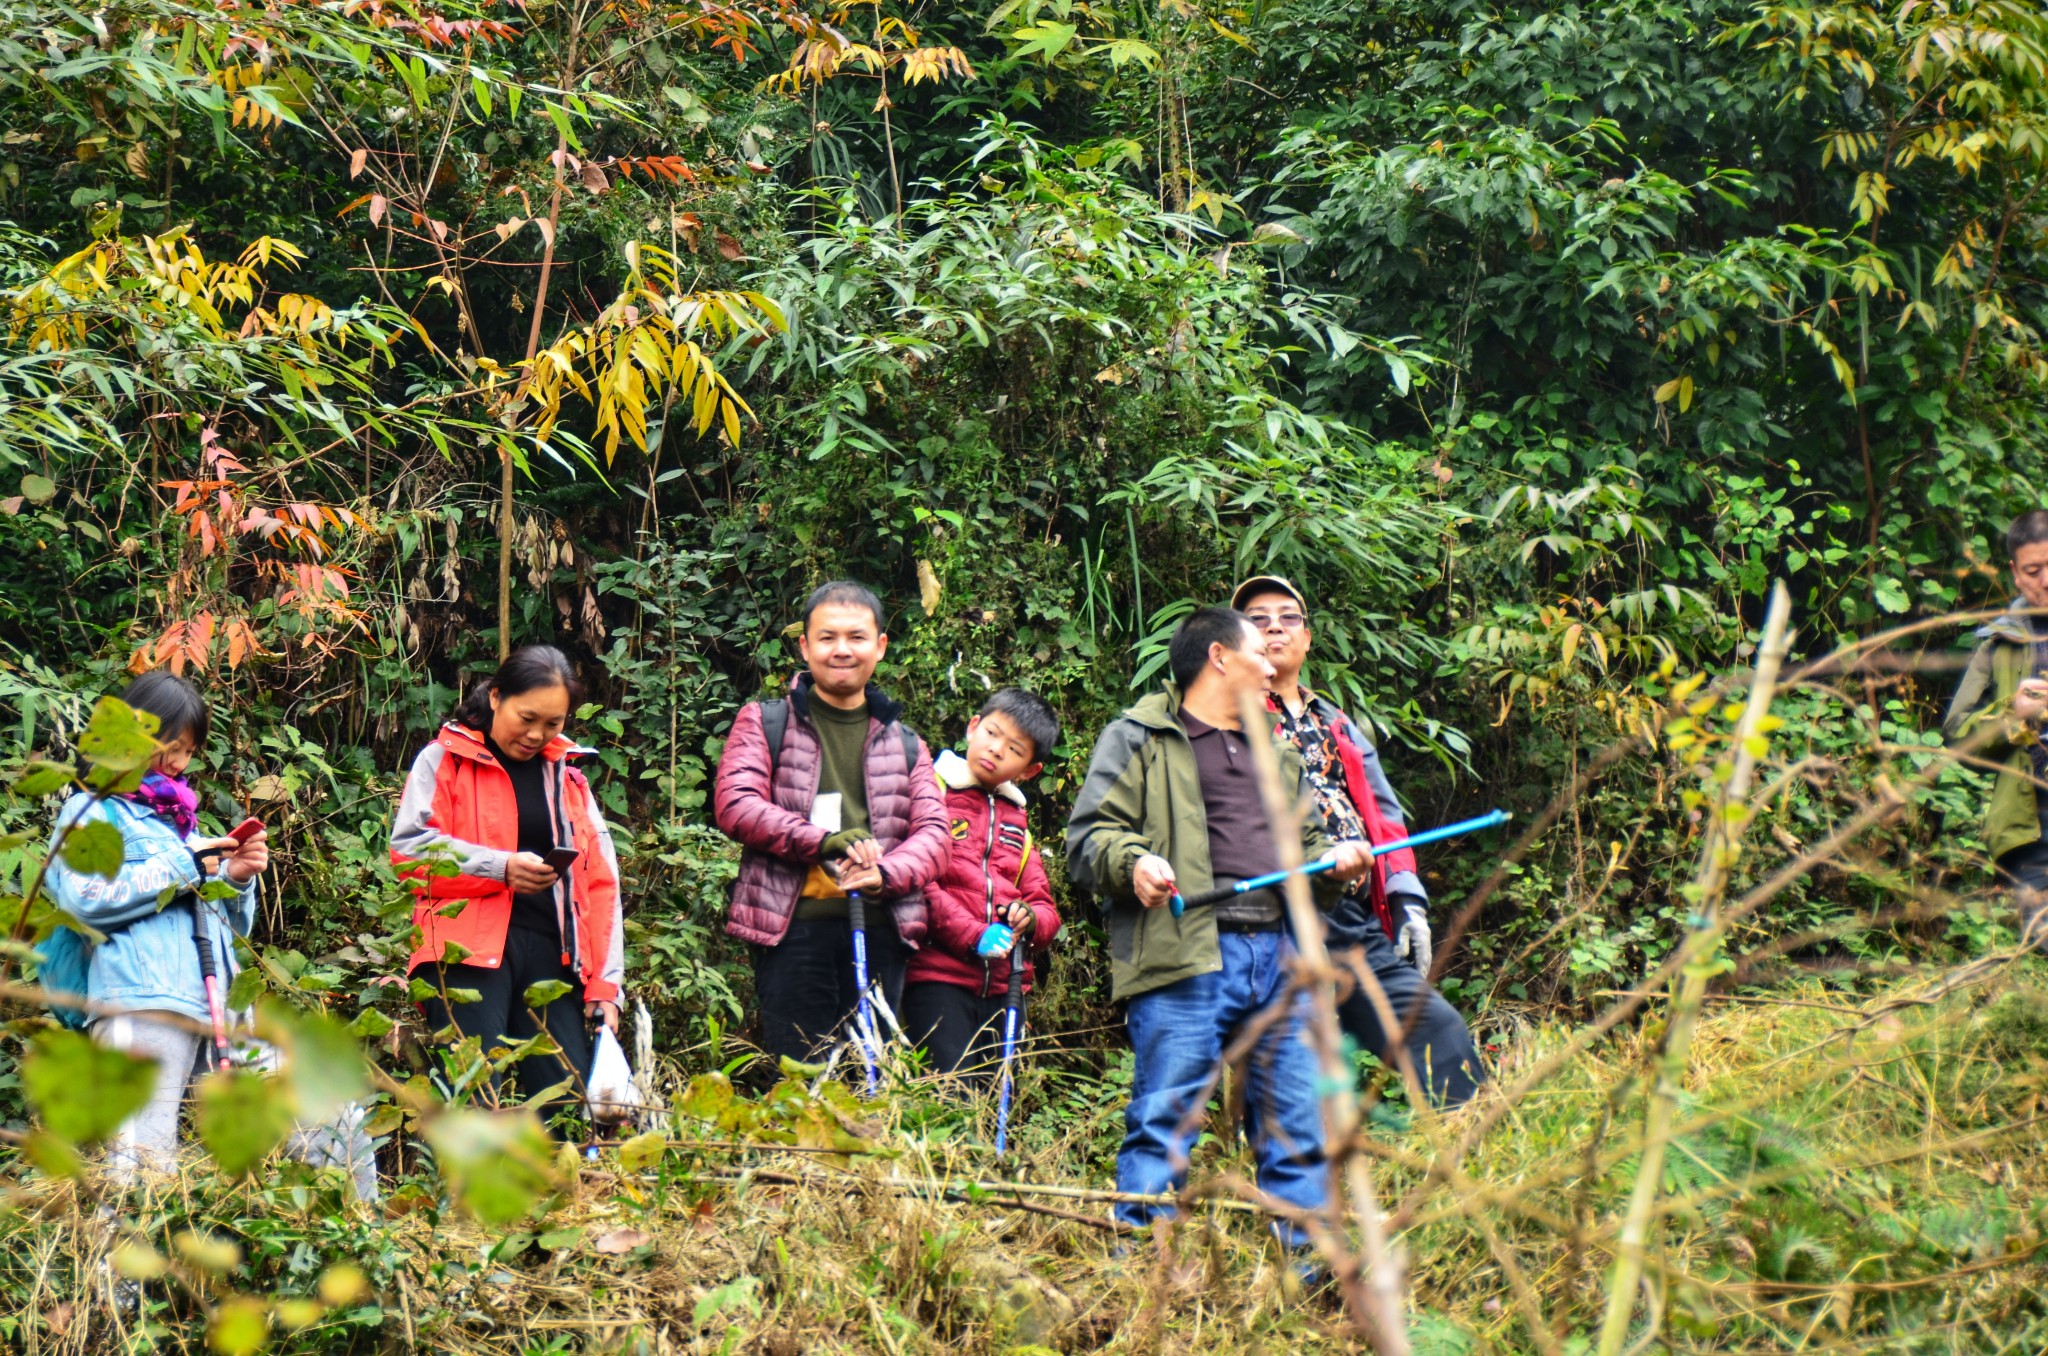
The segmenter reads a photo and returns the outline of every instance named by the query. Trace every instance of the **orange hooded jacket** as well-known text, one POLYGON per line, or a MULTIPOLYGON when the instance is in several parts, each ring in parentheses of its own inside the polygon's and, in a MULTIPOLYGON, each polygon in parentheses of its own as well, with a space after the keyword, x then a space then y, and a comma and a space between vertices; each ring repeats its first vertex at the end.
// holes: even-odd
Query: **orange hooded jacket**
MULTIPOLYGON (((518 812, 512 780, 488 749, 480 732, 449 722, 416 759, 406 783, 391 835, 391 860, 416 891, 414 922, 421 936, 407 969, 442 959, 447 942, 467 950, 464 963, 493 969, 502 963, 513 898, 505 881, 506 863, 517 850, 518 812), (457 874, 434 874, 429 868, 438 861, 453 865, 457 874)), ((551 774, 545 781, 558 840, 581 853, 567 876, 568 917, 564 917, 564 882, 554 888, 564 948, 563 959, 583 981, 585 1002, 620 1000, 623 977, 620 876, 612 841, 584 774, 568 762, 574 743, 559 735, 537 756, 546 760, 551 774)))

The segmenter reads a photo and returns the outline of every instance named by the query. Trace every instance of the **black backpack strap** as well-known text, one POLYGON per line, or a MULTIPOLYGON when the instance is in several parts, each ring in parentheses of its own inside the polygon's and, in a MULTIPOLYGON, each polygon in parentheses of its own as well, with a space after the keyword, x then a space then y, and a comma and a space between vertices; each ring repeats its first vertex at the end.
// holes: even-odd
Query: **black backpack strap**
POLYGON ((790 717, 790 701, 786 698, 765 701, 761 703, 761 722, 770 760, 769 766, 771 777, 785 739, 790 717))
POLYGON ((921 740, 917 734, 908 724, 899 721, 899 727, 906 763, 906 773, 914 774, 918 754, 921 740))

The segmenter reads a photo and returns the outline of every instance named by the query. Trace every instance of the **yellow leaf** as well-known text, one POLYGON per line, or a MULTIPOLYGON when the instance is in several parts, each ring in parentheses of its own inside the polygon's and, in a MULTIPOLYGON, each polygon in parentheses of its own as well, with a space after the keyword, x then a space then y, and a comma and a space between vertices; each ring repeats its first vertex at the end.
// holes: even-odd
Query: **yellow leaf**
POLYGON ((1693 398, 1694 390, 1694 383, 1691 375, 1680 378, 1678 393, 1678 403, 1681 414, 1688 411, 1693 398))
POLYGON ((1679 389, 1681 382, 1677 379, 1673 379, 1662 384, 1655 389, 1654 398, 1655 403, 1662 404, 1669 402, 1679 389))

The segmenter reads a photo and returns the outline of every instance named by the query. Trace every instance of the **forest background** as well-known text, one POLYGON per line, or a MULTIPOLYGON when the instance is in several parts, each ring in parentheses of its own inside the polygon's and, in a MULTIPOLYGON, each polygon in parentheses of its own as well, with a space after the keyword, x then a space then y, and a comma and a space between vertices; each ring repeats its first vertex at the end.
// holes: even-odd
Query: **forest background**
MULTIPOLYGON (((1249 571, 1283 572, 1307 589, 1317 632, 1311 677, 1372 726, 1418 826, 1500 805, 1528 816, 1599 767, 1464 925, 1442 984, 1498 1050, 1542 1023, 1580 1018, 1666 961, 1691 915, 1703 744, 1668 719, 1696 682, 1747 666, 1772 581, 1790 586, 1800 657, 1904 625, 1888 665, 1782 693, 1776 791, 1754 833, 1794 856, 1844 822, 1885 777, 1914 776, 1909 806, 1745 920, 1730 986, 1868 986, 1984 954, 2012 936, 1982 895, 1981 773, 1930 752, 1967 624, 1917 622, 2004 603, 2002 526, 2042 500, 2048 22, 2034 5, 1623 0, 1605 5, 1023 0, 945 5, 529 0, 528 4, 5 4, 0 41, 0 554, 0 711, 11 756, 68 756, 94 697, 153 664, 200 679, 218 716, 203 785, 213 818, 265 817, 277 856, 257 941, 272 988, 349 1021, 401 961, 384 839, 398 778, 466 685, 512 643, 559 643, 592 680, 577 726, 627 861, 630 981, 687 1067, 715 1067, 746 1022, 746 958, 719 931, 735 854, 708 822, 707 780, 736 707, 787 682, 805 590, 840 574, 875 585, 892 611, 884 680, 934 747, 957 738, 989 686, 1020 682, 1051 698, 1069 733, 1035 789, 1038 838, 1055 846, 1096 730, 1158 677, 1171 626, 1249 571)), ((1087 902, 1066 901, 1076 927, 1034 1009, 1047 1067, 1035 1143, 1103 1136, 1120 1066, 1087 902)), ((26 795, 0 805, 1 864, 25 890, 50 806, 26 795)), ((1497 863, 1481 846, 1434 850, 1424 865, 1445 917, 1497 863)), ((25 1121, 19 1074, 2 1072, 0 1110, 25 1121)))

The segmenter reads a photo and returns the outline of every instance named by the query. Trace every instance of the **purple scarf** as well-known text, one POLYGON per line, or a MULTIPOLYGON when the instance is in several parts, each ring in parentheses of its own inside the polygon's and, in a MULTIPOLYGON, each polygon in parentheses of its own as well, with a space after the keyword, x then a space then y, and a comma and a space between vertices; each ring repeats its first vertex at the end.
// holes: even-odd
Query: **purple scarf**
POLYGON ((191 835, 196 829, 197 792, 182 778, 172 778, 156 772, 148 773, 136 791, 127 794, 126 798, 164 819, 179 831, 181 837, 191 835))

